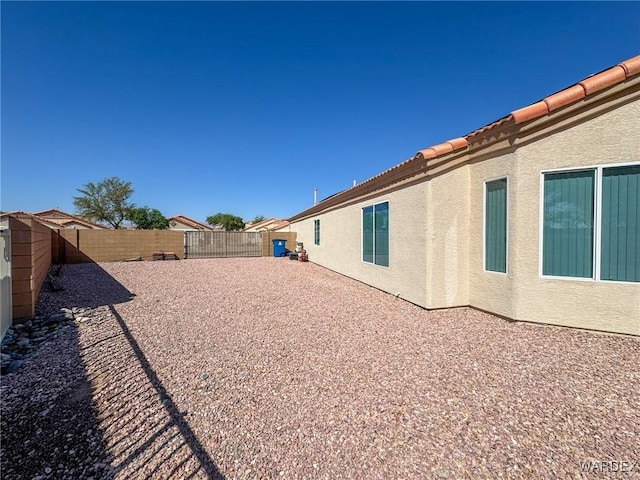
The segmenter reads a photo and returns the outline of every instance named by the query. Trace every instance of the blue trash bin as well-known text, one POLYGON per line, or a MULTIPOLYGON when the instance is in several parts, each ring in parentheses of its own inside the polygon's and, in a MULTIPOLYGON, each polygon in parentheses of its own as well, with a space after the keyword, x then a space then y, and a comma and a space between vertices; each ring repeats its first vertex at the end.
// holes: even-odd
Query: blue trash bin
POLYGON ((272 240, 273 244, 273 253, 274 257, 284 257, 285 255, 286 250, 285 248, 286 240, 282 239, 274 239, 272 240))

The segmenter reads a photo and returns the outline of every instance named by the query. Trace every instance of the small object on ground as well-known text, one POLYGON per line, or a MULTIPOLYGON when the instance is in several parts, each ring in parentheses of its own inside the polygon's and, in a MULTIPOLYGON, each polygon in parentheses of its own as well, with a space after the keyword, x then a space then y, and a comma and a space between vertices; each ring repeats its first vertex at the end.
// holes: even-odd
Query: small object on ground
POLYGON ((60 277, 55 276, 52 274, 48 274, 48 279, 50 283, 51 289, 54 291, 62 291, 64 290, 64 286, 60 277))
POLYGON ((163 260, 164 260, 164 253, 162 252, 153 252, 152 256, 152 260, 156 261, 163 260))
POLYGON ((177 260, 177 257, 174 252, 165 252, 164 255, 164 260, 177 260))
POLYGON ((306 250, 303 249, 300 253, 298 257, 299 261, 304 262, 308 262, 308 256, 306 250))
POLYGON ((291 260, 298 260, 298 255, 299 254, 291 252, 293 253, 290 253, 289 258, 291 260))

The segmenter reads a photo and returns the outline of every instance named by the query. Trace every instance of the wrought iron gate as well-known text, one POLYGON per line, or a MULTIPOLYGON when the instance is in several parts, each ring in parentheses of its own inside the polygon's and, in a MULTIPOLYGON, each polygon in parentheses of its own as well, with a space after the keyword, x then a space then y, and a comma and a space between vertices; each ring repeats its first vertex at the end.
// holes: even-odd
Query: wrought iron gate
POLYGON ((187 231, 185 234, 185 258, 189 259, 198 258, 243 257, 262 256, 262 234, 259 232, 228 232, 222 231, 218 232, 204 231, 187 231))

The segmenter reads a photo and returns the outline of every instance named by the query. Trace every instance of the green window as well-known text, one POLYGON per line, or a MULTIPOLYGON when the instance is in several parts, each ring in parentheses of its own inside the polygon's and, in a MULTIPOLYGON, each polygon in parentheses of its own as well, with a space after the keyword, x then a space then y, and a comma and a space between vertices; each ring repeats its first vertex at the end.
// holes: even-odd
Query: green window
POLYGON ((543 275, 592 278, 593 274, 594 194, 594 184, 595 170, 546 174, 544 180, 543 245, 543 275))
POLYGON ((383 266, 389 266, 389 230, 388 226, 389 216, 389 209, 388 202, 384 202, 376 205, 366 207, 362 209, 363 254, 363 261, 383 266))
POLYGON ((320 221, 321 220, 318 219, 314 220, 314 245, 320 245, 320 221))
POLYGON ((543 275, 585 278, 601 280, 640 282, 640 164, 630 166, 598 168, 587 170, 544 174, 543 232, 542 271, 543 275))
POLYGON ((507 224, 507 178, 486 182, 485 203, 485 270, 506 273, 507 224))
POLYGON ((601 229, 602 235, 601 258, 601 270, 600 279, 605 280, 640 282, 640 165, 626 167, 604 168, 602 180, 602 212, 601 229))

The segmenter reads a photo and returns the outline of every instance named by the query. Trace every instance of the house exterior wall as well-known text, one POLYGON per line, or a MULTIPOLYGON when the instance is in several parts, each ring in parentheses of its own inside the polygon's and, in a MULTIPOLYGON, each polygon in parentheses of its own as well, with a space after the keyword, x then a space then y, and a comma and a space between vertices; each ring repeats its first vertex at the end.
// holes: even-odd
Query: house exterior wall
POLYGON ((469 304, 492 313, 514 319, 516 314, 513 301, 515 293, 514 280, 519 273, 519 263, 514 261, 515 253, 519 251, 514 233, 518 220, 520 203, 515 200, 525 180, 519 177, 516 172, 516 156, 513 149, 509 151, 470 166, 470 185, 469 196, 470 200, 469 225, 469 304), (484 200, 485 182, 507 177, 507 273, 485 271, 484 262, 484 200))
POLYGON ((541 276, 539 266, 541 251, 541 171, 561 168, 584 167, 640 161, 640 137, 637 130, 640 123, 640 101, 632 102, 620 100, 614 108, 609 107, 598 115, 593 115, 592 110, 598 108, 597 103, 585 112, 573 114, 570 128, 561 122, 536 131, 534 139, 516 143, 507 153, 473 164, 471 168, 470 283, 470 304, 478 308, 519 320, 640 335, 640 284, 629 282, 612 282, 575 279, 558 279, 541 276), (507 275, 484 271, 482 242, 483 236, 483 206, 484 182, 502 176, 508 176, 508 248, 507 275))
POLYGON ((427 198, 424 210, 414 210, 414 218, 420 215, 426 216, 427 220, 425 236, 427 252, 425 277, 427 294, 427 300, 424 306, 428 308, 443 308, 469 305, 469 212, 470 208, 469 197, 470 171, 468 166, 463 166, 444 174, 433 178, 426 182, 427 198))
POLYGON ((291 227, 298 234, 298 241, 303 242, 309 256, 309 260, 345 275, 352 277, 385 291, 422 306, 427 306, 427 296, 425 275, 427 258, 427 217, 426 213, 427 187, 424 182, 398 190, 381 192, 364 200, 315 216, 294 222, 291 227), (362 208, 370 205, 389 201, 389 268, 362 261, 362 208), (320 219, 320 245, 314 245, 314 223, 315 219, 320 219))
POLYGON ((542 276, 540 270, 542 172, 559 169, 595 167, 640 161, 640 136, 636 133, 640 120, 640 78, 635 79, 524 124, 507 121, 474 137, 464 153, 449 153, 427 161, 426 172, 403 184, 380 185, 378 191, 295 221, 292 226, 309 253, 310 260, 427 308, 441 308, 468 305, 512 319, 613 332, 640 335, 640 284, 633 282, 611 282, 587 279, 561 279, 542 276), (484 264, 485 181, 507 178, 507 273, 486 272, 484 264), (361 262, 361 208, 381 201, 389 201, 390 266, 386 268, 361 262), (315 219, 320 219, 320 246, 313 245, 315 219))

